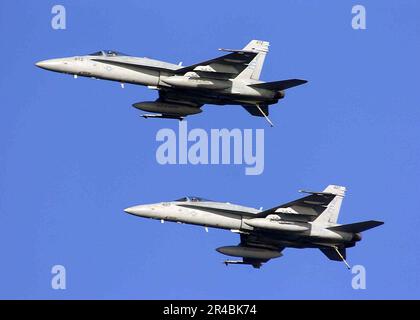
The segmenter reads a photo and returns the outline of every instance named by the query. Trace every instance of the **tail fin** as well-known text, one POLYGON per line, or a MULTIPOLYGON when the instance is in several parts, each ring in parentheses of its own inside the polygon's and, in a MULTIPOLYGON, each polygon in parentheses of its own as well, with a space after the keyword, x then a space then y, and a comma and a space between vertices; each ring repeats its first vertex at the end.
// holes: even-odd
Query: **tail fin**
POLYGON ((322 213, 316 218, 314 222, 325 223, 323 224, 333 223, 333 224, 337 223, 338 218, 342 202, 345 195, 346 188, 342 186, 333 185, 329 185, 322 193, 335 195, 335 196, 322 213))
POLYGON ((266 55, 269 50, 269 42, 265 41, 257 40, 252 40, 248 45, 244 47, 243 51, 247 51, 258 52, 255 58, 249 63, 248 67, 243 70, 237 77, 237 79, 250 79, 259 80, 263 66, 266 55))

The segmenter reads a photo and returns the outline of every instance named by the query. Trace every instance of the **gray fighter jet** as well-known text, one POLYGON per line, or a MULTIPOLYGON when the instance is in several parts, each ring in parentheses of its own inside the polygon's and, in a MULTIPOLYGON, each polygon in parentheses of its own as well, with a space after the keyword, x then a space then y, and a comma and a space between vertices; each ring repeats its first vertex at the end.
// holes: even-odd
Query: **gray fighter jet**
POLYGON ((135 57, 115 51, 100 51, 89 55, 47 60, 36 63, 37 67, 57 72, 71 74, 76 78, 80 76, 121 82, 122 87, 127 83, 147 86, 152 89, 158 90, 159 98, 155 101, 140 102, 132 105, 137 108, 153 114, 142 114, 146 118, 172 118, 182 120, 185 116, 201 113, 201 108, 204 104, 225 105, 241 105, 253 116, 265 117, 272 127, 273 123, 269 120, 269 105, 275 104, 285 96, 284 90, 306 83, 305 80, 293 79, 270 82, 264 82, 259 80, 265 58, 268 52, 269 42, 256 40, 252 40, 243 50, 218 49, 229 53, 220 57, 188 66, 184 66, 146 58, 135 57))
POLYGON ((215 250, 229 256, 239 257, 243 260, 225 260, 224 264, 249 264, 258 269, 264 263, 271 259, 281 257, 284 248, 318 248, 331 260, 344 262, 350 270, 350 267, 346 260, 346 248, 352 247, 362 239, 361 232, 380 226, 383 222, 373 220, 343 225, 337 224, 337 220, 346 189, 342 186, 330 185, 323 192, 301 191, 310 195, 264 211, 229 203, 217 202, 195 197, 186 197, 175 201, 135 206, 125 209, 127 213, 137 216, 149 218, 203 226, 229 230, 240 235, 240 241, 238 245, 221 247, 215 250))

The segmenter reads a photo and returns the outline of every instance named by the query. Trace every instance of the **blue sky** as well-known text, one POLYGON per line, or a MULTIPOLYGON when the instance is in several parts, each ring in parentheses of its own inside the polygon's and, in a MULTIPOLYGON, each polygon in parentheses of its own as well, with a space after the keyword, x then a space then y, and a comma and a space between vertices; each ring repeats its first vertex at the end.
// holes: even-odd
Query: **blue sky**
POLYGON ((419 1, 244 1, 240 3, 223 1, 128 1, 108 2, 94 1, 0 1, 0 27, 2 38, 0 85, 0 244, 2 256, 0 267, 0 298, 47 298, 230 299, 337 299, 420 298, 419 267, 420 159, 419 36, 419 1), (271 118, 277 127, 269 128, 263 119, 251 117, 239 107, 206 106, 203 113, 188 119, 188 128, 265 128, 265 172, 259 176, 244 176, 244 166, 203 165, 163 166, 155 161, 156 133, 160 128, 178 128, 177 121, 143 120, 131 103, 155 99, 156 92, 129 84, 123 91, 117 83, 80 79, 35 68, 33 63, 43 59, 84 54, 107 48, 187 65, 216 56, 218 47, 241 48, 251 39, 270 40, 271 46, 262 77, 268 81, 292 78, 309 79, 308 85, 290 90, 284 100, 272 108, 271 118), (367 289, 355 291, 351 286, 352 274, 340 263, 329 262, 318 250, 285 250, 284 257, 272 261, 259 270, 242 266, 226 268, 215 248, 238 243, 237 234, 213 229, 207 234, 202 228, 140 219, 123 213, 123 209, 130 205, 168 200, 190 194, 257 207, 270 207, 298 197, 297 189, 321 190, 330 183, 345 185, 349 190, 341 211, 340 222, 345 223, 374 219, 385 221, 385 226, 364 233, 364 240, 348 252, 350 264, 363 264, 367 271, 367 289), (367 8, 367 30, 356 31, 351 28, 351 7, 361 2, 367 8), (51 290, 51 266, 63 264, 67 271, 67 290, 51 290), (51 29, 51 7, 60 3, 67 8, 67 30, 51 29))

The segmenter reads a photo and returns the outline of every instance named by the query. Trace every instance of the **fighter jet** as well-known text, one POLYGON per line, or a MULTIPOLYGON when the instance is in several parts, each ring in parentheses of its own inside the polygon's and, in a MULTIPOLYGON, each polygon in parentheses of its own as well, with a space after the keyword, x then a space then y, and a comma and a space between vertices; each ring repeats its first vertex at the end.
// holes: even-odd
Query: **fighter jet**
POLYGON ((240 105, 253 116, 265 117, 272 127, 273 125, 269 117, 269 105, 275 104, 286 95, 284 90, 306 83, 306 80, 293 79, 270 82, 264 82, 259 79, 269 47, 268 41, 253 40, 241 50, 218 49, 229 53, 217 58, 183 67, 182 63, 174 64, 152 59, 136 57, 110 50, 99 51, 88 55, 46 60, 37 62, 36 66, 47 70, 74 75, 75 79, 79 76, 120 82, 123 88, 125 83, 147 86, 151 89, 158 90, 159 98, 155 101, 139 102, 132 105, 136 108, 151 113, 142 114, 143 118, 169 118, 181 120, 187 116, 202 113, 201 107, 205 104, 222 105, 240 105))
POLYGON ((184 223, 202 226, 206 228, 210 227, 229 230, 240 235, 240 243, 236 245, 225 246, 215 249, 220 253, 230 256, 242 258, 241 260, 225 260, 224 264, 242 264, 251 265, 255 268, 260 268, 263 263, 282 256, 282 251, 286 248, 317 248, 331 260, 344 262, 350 270, 350 267, 346 260, 346 249, 352 247, 362 239, 361 232, 380 226, 383 222, 374 220, 342 225, 337 223, 342 202, 347 188, 330 184, 323 192, 299 191, 309 195, 267 210, 260 210, 235 204, 212 201, 197 197, 185 197, 174 201, 135 206, 125 209, 125 212, 136 216, 180 223, 184 223))

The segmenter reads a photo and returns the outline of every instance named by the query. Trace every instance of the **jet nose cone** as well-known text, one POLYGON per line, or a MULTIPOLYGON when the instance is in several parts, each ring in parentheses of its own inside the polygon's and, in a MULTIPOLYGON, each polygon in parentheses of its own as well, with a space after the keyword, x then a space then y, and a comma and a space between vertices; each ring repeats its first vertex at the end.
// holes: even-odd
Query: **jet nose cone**
POLYGON ((156 213, 153 207, 149 205, 138 205, 130 207, 129 207, 123 210, 127 213, 133 215, 142 217, 151 218, 155 217, 158 213, 156 213))
POLYGON ((40 61, 35 63, 36 66, 43 69, 53 71, 62 71, 63 63, 64 62, 60 59, 49 59, 51 60, 46 60, 40 61))
POLYGON ((125 212, 129 214, 136 214, 136 212, 135 207, 129 207, 123 210, 125 211, 125 212))
POLYGON ((42 60, 44 61, 40 61, 34 64, 37 66, 37 67, 45 69, 48 69, 49 64, 48 60, 42 60))

